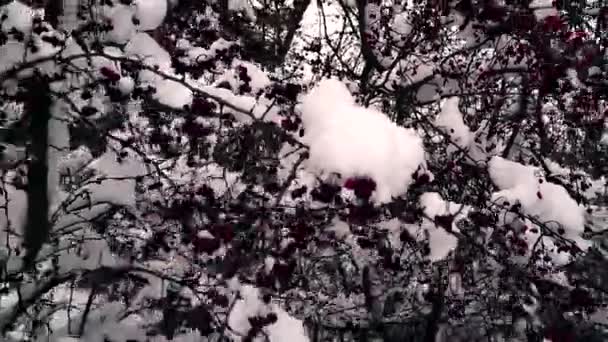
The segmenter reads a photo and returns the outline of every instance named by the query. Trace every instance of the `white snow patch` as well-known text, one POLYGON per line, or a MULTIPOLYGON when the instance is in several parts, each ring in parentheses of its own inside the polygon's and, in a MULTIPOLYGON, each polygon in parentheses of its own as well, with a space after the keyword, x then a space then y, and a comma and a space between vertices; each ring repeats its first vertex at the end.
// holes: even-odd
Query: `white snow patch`
POLYGON ((334 219, 331 226, 327 229, 329 232, 333 232, 336 238, 340 240, 345 239, 348 235, 352 234, 351 233, 349 225, 345 222, 337 218, 334 218, 334 219))
POLYGON ((404 194, 412 180, 411 175, 424 160, 424 152, 421 138, 412 130, 401 127, 390 121, 387 116, 377 110, 358 106, 345 85, 340 81, 333 79, 324 79, 304 98, 301 108, 303 125, 305 129, 304 143, 310 147, 310 157, 308 161, 308 167, 317 172, 339 172, 344 178, 357 177, 370 177, 376 182, 377 188, 372 197, 374 201, 382 203, 390 201, 392 197, 404 194))
MULTIPOLYGON (((277 317, 276 322, 264 328, 270 342, 282 342, 286 341, 295 342, 305 342, 309 341, 306 335, 301 321, 291 316, 276 304, 266 304, 262 302, 259 290, 251 285, 244 285, 240 287, 241 299, 236 302, 232 310, 228 319, 228 323, 231 329, 242 335, 246 335, 251 327, 249 320, 250 317, 260 316, 264 317, 271 313, 275 313, 277 317)), ((238 341, 242 340, 242 336, 233 336, 238 341)))
MULTIPOLYGON (((147 66, 158 67, 159 72, 172 76, 172 64, 170 55, 149 35, 145 33, 137 33, 125 48, 125 52, 128 57, 134 58, 143 61, 147 66)), ((142 70, 139 74, 140 79, 145 83, 152 85, 156 90, 154 98, 161 103, 170 107, 180 109, 192 102, 193 95, 192 91, 182 84, 178 82, 168 79, 150 70, 142 70)))
POLYGON ((130 39, 134 37, 137 31, 132 19, 133 19, 135 12, 133 7, 120 4, 115 4, 113 7, 103 6, 103 15, 112 25, 112 30, 107 33, 104 38, 108 41, 120 44, 127 43, 130 39))
POLYGON ((142 31, 154 30, 161 25, 166 15, 168 5, 167 0, 135 0, 136 11, 135 15, 139 22, 138 28, 142 31))
POLYGON ((13 1, 0 7, 0 17, 6 17, 6 19, 1 22, 0 30, 8 34, 13 28, 25 34, 26 36, 30 34, 33 24, 33 19, 36 13, 35 10, 19 1, 13 1))
POLYGON ((108 151, 99 158, 93 161, 89 166, 91 169, 95 170, 102 180, 99 184, 91 184, 86 187, 91 193, 91 199, 97 202, 106 201, 120 205, 131 206, 135 205, 135 177, 147 174, 146 165, 133 155, 125 158, 119 163, 118 156, 113 152, 108 151))
POLYGON ((1 46, 0 44, 0 74, 4 73, 12 68, 16 65, 24 60, 25 48, 25 44, 14 40, 10 40, 1 46))
POLYGON ((256 19, 256 15, 254 10, 252 6, 248 0, 228 0, 228 9, 231 11, 244 13, 251 21, 255 21, 256 19))
POLYGON ((126 56, 142 60, 146 65, 151 66, 157 65, 159 69, 165 71, 170 69, 172 64, 170 54, 161 47, 151 36, 146 33, 138 33, 128 43, 125 48, 125 52, 126 56))
POLYGON ((250 85, 254 93, 268 86, 271 82, 266 73, 257 66, 251 63, 243 61, 235 60, 232 65, 233 69, 240 67, 238 66, 244 67, 247 71, 248 76, 251 78, 250 85))
MULTIPOLYGON (((461 148, 466 149, 470 144, 472 139, 472 135, 470 130, 466 124, 464 123, 463 116, 458 107, 459 101, 459 97, 452 97, 444 101, 441 112, 435 121, 435 125, 449 135, 451 141, 461 148)), ((447 149, 448 154, 455 152, 456 148, 455 146, 449 145, 447 149)))
POLYGON ((160 79, 155 85, 156 91, 153 97, 161 103, 170 107, 178 109, 182 109, 186 105, 191 104, 193 99, 193 94, 191 90, 182 84, 168 79, 160 79))
MULTIPOLYGON (((444 228, 435 226, 429 219, 433 219, 439 215, 464 215, 466 212, 459 203, 445 201, 438 193, 430 192, 421 195, 420 199, 420 203, 423 208, 424 212, 429 218, 424 219, 423 227, 428 233, 428 239, 430 250, 429 260, 437 261, 446 257, 450 252, 456 248, 458 240, 455 236, 446 232, 444 228)), ((455 217, 452 223, 451 230, 456 231, 457 229, 455 223, 458 219, 455 217)))
POLYGON ((397 14, 394 18, 392 28, 393 31, 392 34, 394 40, 398 41, 405 36, 409 35, 412 30, 412 25, 411 18, 408 11, 397 14))
POLYGON ((135 82, 132 77, 125 76, 127 77, 121 77, 121 78, 118 83, 118 88, 120 92, 124 95, 128 95, 129 94, 134 90, 135 86, 135 82))
POLYGON ((581 248, 585 249, 589 247, 589 242, 581 238, 579 234, 583 232, 585 219, 583 207, 578 205, 563 187, 546 181, 539 181, 538 168, 521 164, 495 156, 488 162, 489 173, 493 183, 501 190, 493 194, 493 200, 500 204, 507 201, 512 205, 519 202, 527 214, 538 217, 539 220, 556 229, 556 225, 561 225, 565 230, 565 237, 574 240, 581 248))
POLYGON ((214 239, 216 238, 207 230, 202 230, 197 233, 197 237, 201 238, 214 239))

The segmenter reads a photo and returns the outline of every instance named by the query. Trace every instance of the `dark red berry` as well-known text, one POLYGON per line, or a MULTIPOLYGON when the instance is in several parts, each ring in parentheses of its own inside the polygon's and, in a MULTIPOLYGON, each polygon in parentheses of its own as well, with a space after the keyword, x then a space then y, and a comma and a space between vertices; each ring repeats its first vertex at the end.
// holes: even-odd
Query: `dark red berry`
POLYGON ((364 198, 366 199, 370 197, 372 193, 376 190, 376 183, 372 179, 366 178, 350 178, 345 181, 344 186, 346 188, 354 191, 356 196, 360 198, 364 198))
POLYGON ((120 80, 121 76, 115 71, 107 67, 103 67, 100 69, 100 73, 107 79, 113 82, 116 82, 120 80))

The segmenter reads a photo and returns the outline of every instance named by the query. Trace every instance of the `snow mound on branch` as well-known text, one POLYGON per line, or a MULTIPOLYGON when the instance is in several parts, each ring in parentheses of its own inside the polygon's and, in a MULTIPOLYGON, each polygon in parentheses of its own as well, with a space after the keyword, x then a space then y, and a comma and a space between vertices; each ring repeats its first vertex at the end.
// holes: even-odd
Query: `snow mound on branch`
POLYGON ((0 16, 7 18, 1 21, 1 31, 7 33, 11 31, 14 27, 18 31, 28 35, 31 31, 33 24, 33 19, 36 12, 31 8, 18 1, 12 1, 10 3, 0 7, 0 16))
POLYGON ((157 82, 155 86, 156 90, 154 97, 156 99, 161 103, 175 109, 180 109, 187 105, 191 104, 193 99, 193 95, 192 91, 183 85, 179 83, 172 80, 162 80, 157 82))
MULTIPOLYGON (((471 142, 472 135, 468 126, 464 123, 463 116, 458 107, 459 101, 459 97, 451 97, 445 101, 439 114, 435 121, 436 126, 450 136, 450 140, 459 147, 463 149, 468 148, 471 142)), ((447 150, 448 154, 454 153, 457 147, 450 145, 447 150)))
MULTIPOLYGON (((301 321, 291 316, 281 308, 275 304, 266 304, 262 302, 260 293, 258 289, 250 285, 243 285, 240 289, 241 299, 236 302, 229 316, 228 323, 231 329, 245 337, 251 328, 249 318, 261 316, 264 317, 271 313, 276 314, 277 318, 276 322, 269 325, 264 329, 270 342, 282 342, 286 341, 295 342, 308 342, 303 326, 301 321)), ((238 341, 243 339, 239 336, 235 336, 238 341)))
POLYGON ((167 0, 136 0, 135 4, 137 8, 135 16, 139 21, 139 30, 144 31, 153 30, 162 24, 166 14, 168 5, 167 0))
POLYGON ((161 47, 151 36, 146 33, 138 33, 128 43, 125 48, 125 55, 141 60, 146 65, 151 67, 158 66, 160 70, 166 71, 171 68, 171 55, 161 47))
POLYGON ((168 4, 166 0, 135 0, 133 5, 115 4, 112 6, 98 6, 93 9, 100 12, 101 16, 110 21, 112 25, 112 29, 106 34, 105 39, 111 42, 122 44, 126 43, 139 32, 153 30, 159 27, 162 23, 167 13, 168 4))
POLYGON ((411 33, 412 29, 412 19, 409 11, 404 11, 403 13, 397 14, 393 20, 393 24, 392 26, 393 32, 391 32, 392 38, 397 41, 401 39, 402 37, 407 36, 411 33))
POLYGON ((257 66, 249 62, 238 60, 234 60, 232 64, 232 69, 228 70, 219 81, 224 80, 230 83, 233 89, 237 89, 243 80, 240 80, 239 75, 241 67, 246 70, 247 75, 250 79, 249 84, 254 94, 261 90, 265 88, 271 84, 270 80, 265 72, 257 66))
MULTIPOLYGON (((457 247, 458 240, 455 236, 449 233, 443 228, 435 226, 431 227, 431 221, 426 217, 422 226, 428 233, 428 241, 430 249, 429 260, 436 261, 444 259, 447 255, 457 247)), ((444 200, 439 193, 432 192, 421 194, 420 203, 423 208, 425 215, 432 219, 438 216, 456 215, 461 216, 465 215, 466 211, 461 204, 444 200)), ((451 224, 451 229, 456 232, 456 217, 451 224)))
POLYGON ((584 231, 585 215, 584 208, 573 199, 563 187, 540 179, 538 175, 538 168, 521 164, 498 157, 494 157, 488 162, 489 173, 493 183, 501 190, 493 194, 493 200, 501 204, 506 201, 512 205, 519 202, 525 213, 537 217, 541 221, 545 222, 548 226, 554 228, 558 225, 565 229, 565 237, 573 240, 582 248, 588 247, 589 243, 581 238, 580 233, 584 231))
POLYGON ((412 130, 401 127, 392 122, 382 113, 376 110, 358 106, 346 86, 340 81, 333 79, 324 79, 304 99, 302 105, 302 121, 306 132, 302 141, 310 147, 308 165, 312 170, 340 173, 344 178, 357 177, 370 177, 376 182, 377 188, 372 197, 375 202, 386 203, 394 197, 404 194, 412 181, 412 175, 420 164, 424 162, 424 152, 421 138, 412 130))
POLYGON ((140 60, 148 67, 158 67, 159 73, 149 70, 143 70, 139 72, 139 76, 142 82, 153 86, 156 90, 154 98, 162 104, 177 109, 181 109, 192 102, 193 94, 189 88, 182 84, 173 80, 164 78, 160 73, 170 76, 175 76, 173 73, 171 58, 168 52, 163 49, 151 36, 146 33, 138 33, 130 41, 125 48, 125 52, 128 57, 140 60))
POLYGON ((230 47, 238 45, 235 41, 228 41, 222 38, 218 38, 220 39, 215 40, 208 49, 198 46, 194 46, 188 41, 184 39, 179 39, 177 42, 177 47, 186 51, 186 57, 180 60, 190 65, 201 62, 207 61, 211 59, 216 58, 218 53, 221 51, 227 51, 230 47))
POLYGON ((133 22, 134 11, 132 7, 120 4, 116 4, 113 6, 104 6, 100 9, 104 18, 110 21, 112 25, 112 29, 105 34, 105 41, 123 44, 129 41, 136 33, 136 28, 133 22))

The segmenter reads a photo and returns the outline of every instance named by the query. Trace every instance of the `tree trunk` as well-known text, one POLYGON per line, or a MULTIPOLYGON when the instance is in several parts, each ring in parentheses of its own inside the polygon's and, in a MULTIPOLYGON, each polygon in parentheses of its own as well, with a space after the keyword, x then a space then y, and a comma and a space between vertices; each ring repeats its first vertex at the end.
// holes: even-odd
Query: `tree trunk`
POLYGON ((50 110, 52 103, 49 93, 48 84, 39 78, 33 77, 27 84, 26 114, 30 119, 29 133, 31 138, 30 154, 32 157, 28 167, 27 184, 27 195, 28 199, 27 220, 24 229, 24 246, 27 250, 23 261, 26 268, 34 266, 39 251, 48 238, 49 229, 48 214, 49 210, 48 189, 47 141, 50 110))

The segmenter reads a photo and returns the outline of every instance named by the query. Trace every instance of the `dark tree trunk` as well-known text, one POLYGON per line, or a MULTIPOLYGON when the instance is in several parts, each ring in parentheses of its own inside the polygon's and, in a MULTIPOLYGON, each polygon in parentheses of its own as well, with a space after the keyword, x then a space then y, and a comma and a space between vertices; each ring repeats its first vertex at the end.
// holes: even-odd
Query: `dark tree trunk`
POLYGON ((52 103, 47 83, 42 80, 35 78, 28 81, 26 104, 26 114, 30 119, 29 134, 31 138, 30 154, 31 158, 28 169, 27 180, 27 195, 28 199, 27 218, 24 233, 24 246, 27 250, 24 260, 25 267, 32 267, 44 242, 48 239, 49 229, 48 214, 49 210, 47 150, 48 126, 51 115, 50 110, 52 103))

